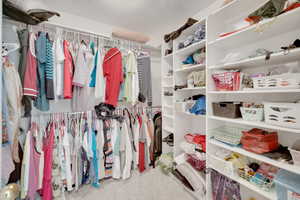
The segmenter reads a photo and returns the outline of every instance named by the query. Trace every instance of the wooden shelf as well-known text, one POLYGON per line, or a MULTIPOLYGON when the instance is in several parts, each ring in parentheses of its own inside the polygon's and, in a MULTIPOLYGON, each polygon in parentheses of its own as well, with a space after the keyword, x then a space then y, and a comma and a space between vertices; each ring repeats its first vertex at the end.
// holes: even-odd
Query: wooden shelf
POLYGON ((259 94, 276 93, 300 93, 300 89, 278 89, 266 90, 262 89, 258 90, 252 89, 248 89, 250 90, 234 91, 208 91, 209 94, 259 94))
POLYGON ((175 70, 176 73, 180 73, 182 72, 187 73, 200 69, 205 69, 205 64, 197 64, 199 65, 194 65, 187 67, 182 68, 175 70))
POLYGON ((173 120, 174 118, 174 116, 172 115, 165 114, 162 116, 173 120))
POLYGON ((260 189, 259 187, 252 184, 246 180, 238 176, 239 175, 233 176, 229 176, 228 174, 224 174, 222 171, 215 167, 209 165, 209 167, 215 170, 225 176, 237 182, 242 185, 259 194, 263 196, 268 199, 273 200, 277 200, 277 197, 276 192, 273 188, 270 192, 260 189))
POLYGON ((192 117, 205 119, 206 117, 206 115, 198 115, 187 112, 180 112, 178 113, 182 114, 192 117))
POLYGON ((173 109, 173 106, 167 105, 163 105, 163 108, 173 109))
POLYGON ((207 118, 214 120, 216 120, 230 123, 237 124, 254 127, 258 127, 263 128, 275 130, 287 132, 300 134, 300 130, 299 129, 287 128, 279 126, 271 125, 264 122, 247 121, 240 118, 236 119, 225 118, 221 117, 214 116, 210 116, 207 118))
POLYGON ((177 56, 188 56, 195 52, 196 51, 204 47, 205 47, 206 43, 206 40, 202 40, 202 41, 192 44, 189 46, 182 49, 178 50, 174 53, 176 57, 177 56))
POLYGON ((167 127, 163 127, 163 131, 164 130, 170 133, 174 133, 174 129, 171 127, 165 126, 167 127))
POLYGON ((264 67, 267 65, 271 65, 280 64, 297 61, 300 61, 300 48, 296 48, 291 50, 287 52, 283 51, 277 53, 271 54, 271 56, 269 60, 265 60, 265 56, 260 56, 253 58, 246 59, 234 62, 212 66, 208 67, 209 70, 216 69, 235 69, 240 68, 238 69, 253 67, 264 67))
POLYGON ((209 144, 211 144, 228 150, 231 151, 235 152, 253 159, 267 163, 282 169, 284 169, 293 173, 298 174, 300 175, 300 167, 282 162, 274 160, 265 156, 250 152, 246 150, 239 147, 234 147, 218 141, 214 139, 209 139, 209 144))
POLYGON ((275 19, 271 19, 265 20, 257 24, 255 24, 235 33, 232 34, 225 37, 222 37, 208 43, 209 48, 234 48, 242 45, 251 43, 255 41, 264 40, 290 31, 295 30, 299 27, 298 25, 300 18, 300 7, 280 15, 275 19), (257 26, 262 26, 272 21, 273 20, 277 20, 273 24, 262 32, 256 32, 255 30, 257 26))
POLYGON ((192 88, 185 88, 176 90, 176 92, 189 91, 205 91, 206 89, 206 87, 196 87, 192 88))

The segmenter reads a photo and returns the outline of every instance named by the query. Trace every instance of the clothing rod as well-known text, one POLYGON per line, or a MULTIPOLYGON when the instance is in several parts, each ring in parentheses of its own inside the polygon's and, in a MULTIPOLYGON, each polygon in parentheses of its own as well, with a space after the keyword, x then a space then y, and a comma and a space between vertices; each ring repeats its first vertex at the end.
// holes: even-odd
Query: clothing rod
POLYGON ((104 41, 113 42, 117 42, 122 45, 120 46, 125 46, 143 49, 144 50, 159 50, 150 46, 140 43, 134 41, 117 38, 110 37, 93 32, 90 32, 80 29, 73 28, 68 26, 62 25, 56 23, 48 22, 44 22, 40 24, 36 25, 27 25, 21 22, 16 21, 5 16, 3 16, 3 20, 14 24, 17 26, 23 26, 24 28, 29 27, 28 26, 33 28, 37 27, 40 28, 40 31, 43 31, 43 29, 52 28, 59 28, 66 32, 73 33, 77 33, 83 36, 88 36, 96 38, 104 41))
MULTIPOLYGON (((93 113, 96 111, 94 110, 88 110, 90 111, 74 112, 55 112, 49 113, 51 112, 43 113, 37 113, 31 116, 35 117, 34 116, 50 115, 57 115, 62 114, 67 115, 71 115, 84 114, 89 112, 93 113)), ((131 109, 136 109, 133 107, 117 107, 114 111, 118 110, 122 110, 126 109, 130 110, 131 109)), ((157 108, 161 108, 161 106, 146 106, 144 107, 140 107, 143 108, 148 109, 157 108)))

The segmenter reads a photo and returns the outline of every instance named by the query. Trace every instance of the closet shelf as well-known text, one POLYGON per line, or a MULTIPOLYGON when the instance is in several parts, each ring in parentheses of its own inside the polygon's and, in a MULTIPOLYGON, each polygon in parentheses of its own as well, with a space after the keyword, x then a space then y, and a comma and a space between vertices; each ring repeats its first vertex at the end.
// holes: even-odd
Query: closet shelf
POLYGON ((174 118, 174 116, 173 115, 169 115, 165 114, 162 116, 173 120, 174 118))
POLYGON ((162 130, 164 130, 170 133, 174 133, 174 129, 171 127, 166 126, 162 128, 164 129, 162 130))
POLYGON ((163 56, 163 58, 168 64, 172 65, 173 63, 173 54, 170 54, 166 56, 163 56))
POLYGON ((168 75, 163 77, 165 79, 172 79, 173 78, 173 74, 172 76, 168 75))
POLYGON ((169 105, 163 105, 164 108, 173 109, 173 106, 169 105))
POLYGON ((200 118, 205 119, 206 117, 206 115, 198 115, 187 112, 179 112, 179 113, 189 116, 197 118, 200 118))
POLYGON ((249 10, 249 8, 253 8, 257 7, 258 8, 267 2, 269 0, 254 0, 248 1, 243 4, 244 3, 239 3, 243 0, 233 0, 233 1, 217 9, 210 14, 210 17, 217 17, 221 19, 224 19, 229 20, 229 17, 233 17, 232 16, 236 17, 237 16, 232 14, 237 12, 242 13, 247 13, 246 10, 249 10))
POLYGON ((199 65, 194 65, 189 67, 185 67, 180 69, 175 70, 176 73, 185 72, 187 73, 195 70, 201 69, 205 69, 206 64, 205 66, 205 64, 197 64, 199 65))
POLYGON ((175 86, 171 85, 164 85, 163 88, 173 88, 175 86))
POLYGON ((185 88, 176 90, 176 92, 187 91, 199 91, 197 90, 201 91, 205 91, 206 89, 206 87, 195 87, 193 88, 185 88))
POLYGON ((225 37, 219 38, 214 41, 209 42, 208 45, 211 48, 216 48, 228 49, 233 48, 239 46, 239 47, 245 44, 250 44, 255 41, 259 41, 271 38, 278 35, 291 31, 295 30, 299 27, 298 25, 300 18, 300 7, 290 11, 282 14, 275 18, 265 20, 257 24, 252 25, 242 30, 225 37), (261 33, 255 30, 261 28, 264 27, 264 29, 261 33))
POLYGON ((254 185, 242 178, 237 175, 235 176, 229 176, 228 174, 224 174, 224 173, 217 169, 212 166, 209 165, 209 167, 215 170, 225 176, 237 182, 242 185, 259 194, 263 196, 268 199, 273 200, 277 200, 277 197, 276 192, 273 188, 270 192, 260 189, 259 187, 254 185))
POLYGON ((234 62, 226 63, 222 65, 217 65, 209 67, 207 68, 211 70, 216 69, 230 69, 237 68, 242 69, 240 68, 257 67, 264 67, 267 65, 271 65, 287 63, 291 62, 298 61, 300 60, 300 48, 296 48, 298 49, 294 49, 287 52, 283 51, 272 54, 270 60, 265 61, 265 56, 260 56, 253 58, 246 59, 234 62))
POLYGON ((193 44, 187 47, 176 51, 175 54, 177 56, 188 56, 195 52, 196 51, 202 48, 203 46, 204 48, 206 44, 206 40, 204 40, 206 39, 202 40, 199 42, 193 44))
POLYGON ((300 167, 298 166, 293 165, 289 164, 274 160, 265 156, 250 152, 239 147, 234 147, 218 141, 214 139, 210 139, 208 140, 210 144, 232 151, 251 158, 253 159, 267 163, 282 169, 284 169, 291 172, 296 174, 300 174, 300 167))
POLYGON ((275 130, 286 132, 295 133, 300 134, 300 130, 298 129, 287 128, 273 125, 268 124, 264 122, 261 122, 247 121, 240 118, 236 119, 232 119, 228 118, 214 116, 210 116, 207 118, 214 120, 215 120, 232 123, 237 124, 254 127, 258 127, 263 128, 275 130))
POLYGON ((300 89, 272 89, 266 90, 260 89, 262 90, 248 89, 250 90, 234 91, 208 91, 209 94, 258 94, 275 93, 300 93, 300 89))

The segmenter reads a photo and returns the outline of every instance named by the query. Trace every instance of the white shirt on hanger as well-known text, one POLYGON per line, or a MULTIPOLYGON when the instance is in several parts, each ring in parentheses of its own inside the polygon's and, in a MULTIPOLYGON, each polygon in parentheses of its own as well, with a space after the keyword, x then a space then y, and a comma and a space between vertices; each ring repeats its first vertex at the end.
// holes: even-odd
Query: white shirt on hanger
POLYGON ((122 179, 128 179, 130 177, 131 173, 131 168, 133 157, 132 152, 132 148, 129 133, 128 127, 126 122, 123 122, 122 129, 122 134, 126 135, 125 136, 125 165, 123 171, 122 179))
POLYGON ((105 96, 106 82, 103 73, 103 51, 98 50, 97 53, 98 54, 97 59, 97 63, 96 80, 95 93, 95 97, 97 101, 104 102, 105 100, 105 96))

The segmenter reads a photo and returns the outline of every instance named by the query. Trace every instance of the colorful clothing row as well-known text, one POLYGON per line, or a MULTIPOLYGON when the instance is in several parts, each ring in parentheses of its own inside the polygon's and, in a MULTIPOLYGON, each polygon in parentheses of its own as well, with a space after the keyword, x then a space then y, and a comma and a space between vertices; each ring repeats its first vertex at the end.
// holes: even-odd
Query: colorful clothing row
POLYGON ((40 196, 43 200, 64 199, 64 192, 67 191, 79 190, 82 185, 89 184, 95 187, 101 187, 100 180, 111 179, 127 179, 131 177, 132 170, 137 169, 141 172, 145 171, 151 165, 153 156, 151 156, 153 152, 152 148, 154 131, 153 126, 153 122, 145 115, 134 116, 129 112, 125 112, 123 120, 109 119, 101 120, 95 119, 91 112, 87 112, 84 116, 78 116, 69 120, 63 119, 55 120, 48 122, 45 128, 34 121, 41 121, 33 119, 30 127, 26 134, 24 146, 24 154, 22 162, 21 185, 21 197, 25 199, 33 200, 40 196))

